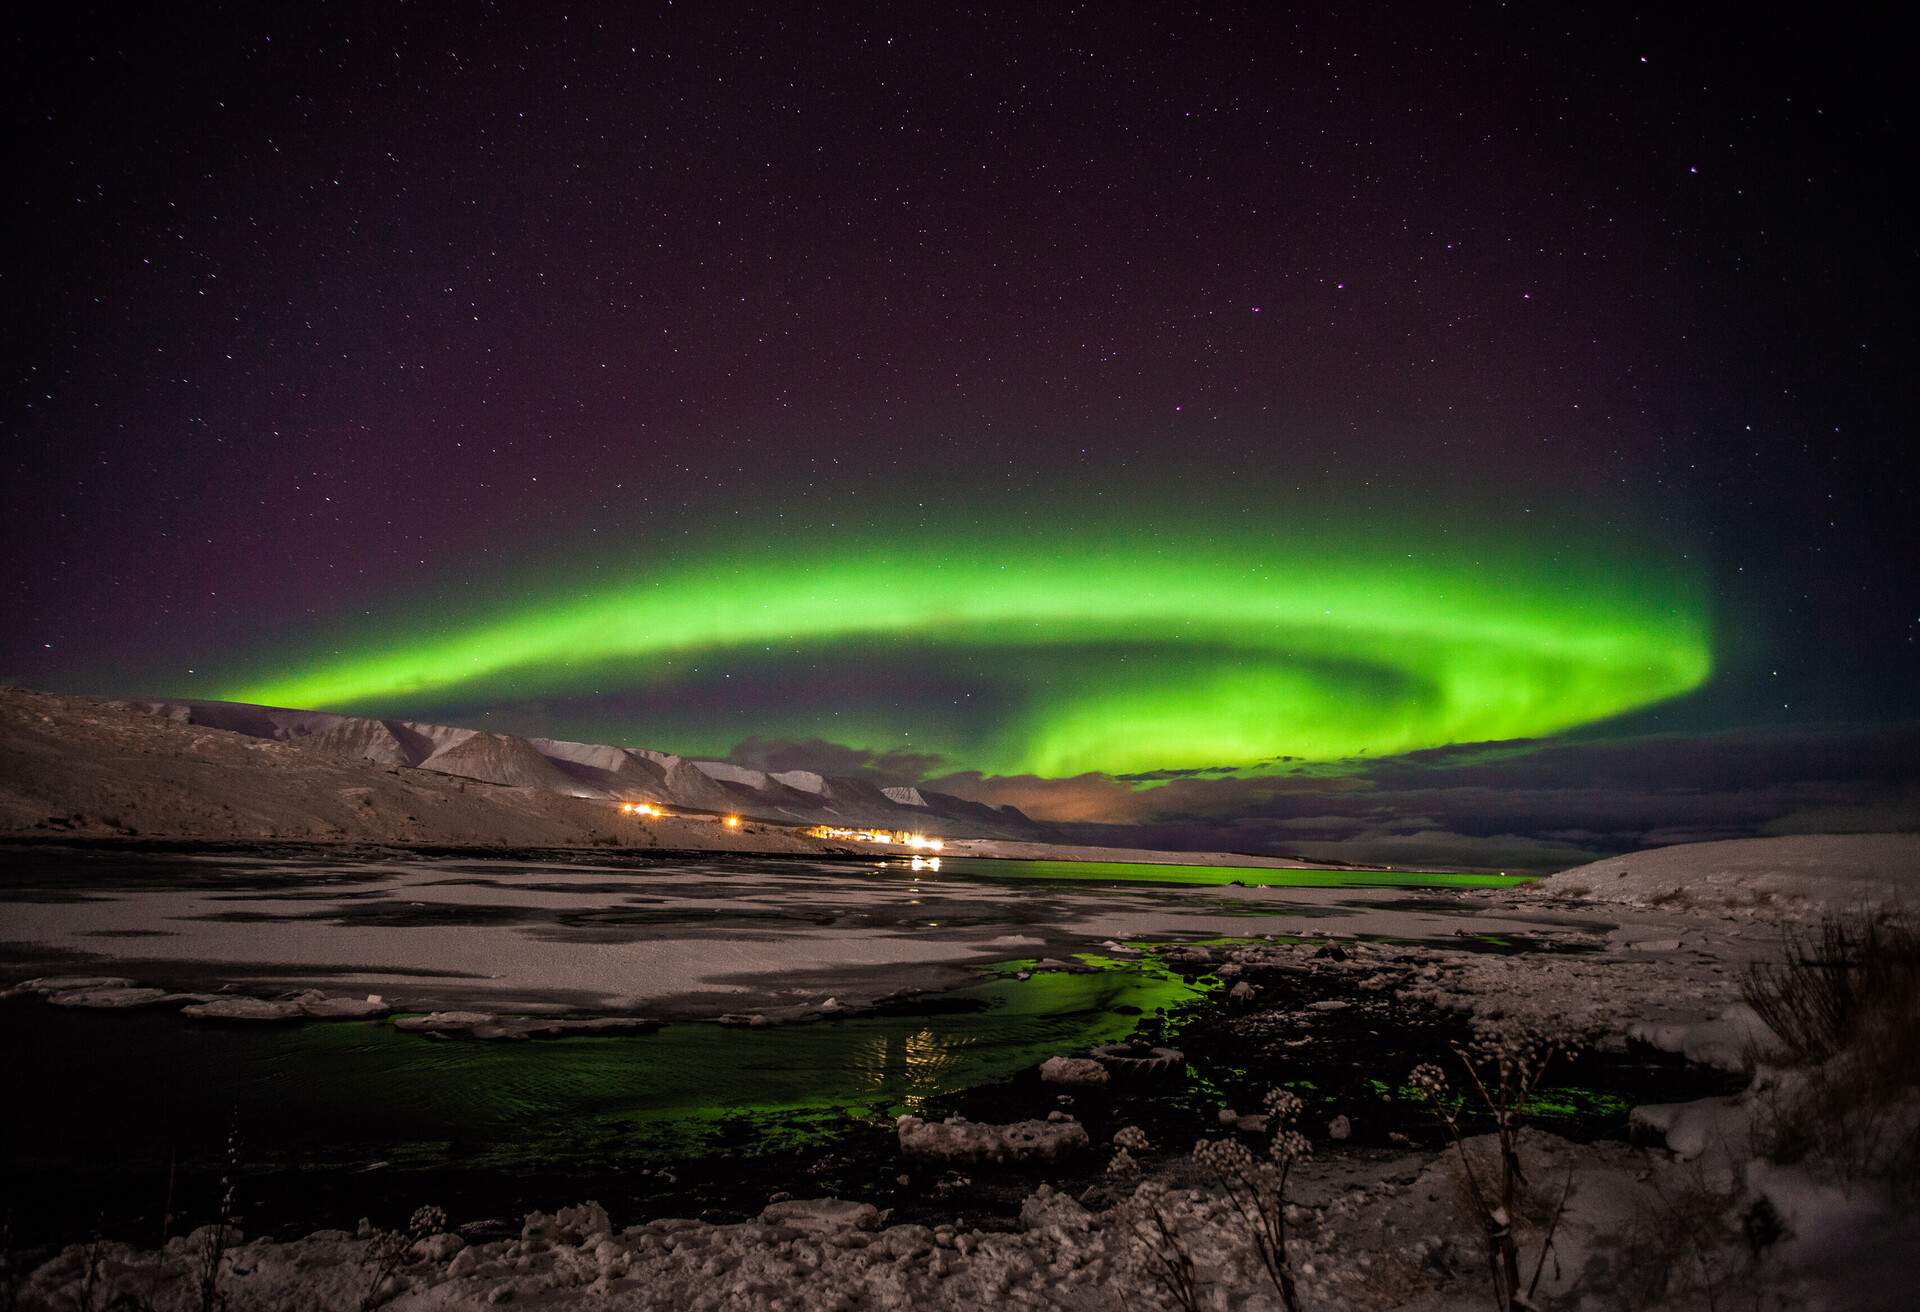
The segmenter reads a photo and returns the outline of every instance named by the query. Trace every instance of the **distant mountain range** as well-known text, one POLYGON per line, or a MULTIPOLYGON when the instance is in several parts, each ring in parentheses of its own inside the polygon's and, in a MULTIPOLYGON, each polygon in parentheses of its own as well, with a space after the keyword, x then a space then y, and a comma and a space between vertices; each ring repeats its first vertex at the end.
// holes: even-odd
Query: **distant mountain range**
POLYGON ((1049 836, 1049 829, 1010 806, 997 807, 915 787, 883 787, 866 780, 799 770, 771 773, 722 761, 698 760, 647 748, 521 737, 453 726, 217 701, 158 699, 123 704, 174 722, 300 746, 336 757, 388 766, 408 767, 481 782, 591 800, 648 802, 682 810, 733 814, 777 823, 903 829, 943 836, 1037 839, 1049 836))

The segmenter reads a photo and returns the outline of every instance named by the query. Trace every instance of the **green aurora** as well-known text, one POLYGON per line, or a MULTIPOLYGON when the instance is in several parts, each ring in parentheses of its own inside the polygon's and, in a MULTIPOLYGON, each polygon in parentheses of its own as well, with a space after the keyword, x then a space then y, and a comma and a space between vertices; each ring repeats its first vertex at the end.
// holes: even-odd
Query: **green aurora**
POLYGON ((724 545, 624 570, 601 563, 578 567, 588 585, 553 574, 492 593, 524 598, 449 616, 443 606, 399 614, 376 635, 289 660, 220 694, 239 701, 390 715, 538 700, 551 707, 641 688, 651 709, 618 728, 632 741, 689 752, 723 752, 747 733, 820 737, 869 750, 911 747, 940 756, 944 769, 1047 775, 1199 770, 1273 771, 1281 760, 1325 762, 1453 744, 1549 735, 1638 709, 1698 688, 1713 667, 1709 620, 1693 573, 1675 563, 1557 544, 1530 555, 1519 542, 1462 543, 1459 535, 1246 531, 1188 515, 1177 523, 1088 526, 1065 513, 1042 528, 1030 515, 1017 531, 925 524, 863 535, 799 533, 749 549, 724 545))

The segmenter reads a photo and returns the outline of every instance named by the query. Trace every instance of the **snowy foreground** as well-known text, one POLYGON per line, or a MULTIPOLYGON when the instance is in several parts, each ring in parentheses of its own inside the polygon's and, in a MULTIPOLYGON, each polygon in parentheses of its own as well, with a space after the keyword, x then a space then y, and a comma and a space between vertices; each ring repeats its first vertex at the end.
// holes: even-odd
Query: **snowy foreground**
MULTIPOLYGON (((1916 1125, 1911 1088, 1861 1116, 1827 1100, 1801 1151, 1783 1152, 1782 1122, 1847 1059, 1790 1068, 1739 990, 1746 967, 1783 951, 1777 919, 1817 918, 1829 888, 1850 908, 1896 899, 1920 852, 1913 837, 1775 839, 1775 860, 1753 844, 1709 844, 1597 864, 1511 895, 1533 912, 1608 910, 1615 927, 1593 953, 1497 956, 1352 943, 1339 955, 1287 943, 1216 951, 1209 964, 1247 987, 1240 1024, 1270 1033, 1289 1024, 1286 1010, 1260 1006, 1258 981, 1283 971, 1342 972, 1361 990, 1456 1008, 1507 1032, 1582 1036, 1599 1045, 1643 1042, 1751 1076, 1744 1093, 1685 1105, 1635 1109, 1645 1143, 1580 1145, 1522 1128, 1516 1148, 1524 1179, 1510 1220, 1532 1306, 1579 1308, 1889 1308, 1913 1306, 1902 1262, 1920 1241, 1920 1226, 1874 1155, 1916 1125), (1687 896, 1689 865, 1707 895, 1687 896)), ((519 1238, 471 1244, 428 1208, 410 1234, 321 1232, 295 1242, 250 1241, 206 1227, 155 1252, 109 1244, 70 1247, 25 1276, 22 1308, 421 1309, 475 1307, 895 1309, 1010 1307, 1266 1309, 1285 1306, 1247 1219, 1186 1145, 1123 1143, 1119 1171, 1078 1199, 1042 1186, 1008 1232, 893 1224, 866 1203, 780 1200, 743 1225, 667 1220, 626 1227, 591 1203, 527 1217, 519 1238)), ((1493 1304, 1486 1223, 1473 1206, 1467 1166, 1482 1183, 1498 1170, 1491 1135, 1443 1152, 1338 1153, 1332 1126, 1303 1126, 1322 1151, 1293 1165, 1286 1193, 1286 1262, 1298 1308, 1483 1308, 1493 1304)), ((1244 1141, 1259 1158, 1288 1136, 1247 1116, 1244 1141)))

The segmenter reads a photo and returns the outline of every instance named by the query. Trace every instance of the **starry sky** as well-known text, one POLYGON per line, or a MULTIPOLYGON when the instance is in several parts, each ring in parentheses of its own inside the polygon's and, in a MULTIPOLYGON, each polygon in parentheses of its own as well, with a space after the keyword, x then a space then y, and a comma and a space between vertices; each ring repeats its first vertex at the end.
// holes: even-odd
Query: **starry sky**
POLYGON ((38 11, 5 37, 12 154, 0 455, 0 681, 75 692, 219 697, 365 711, 927 782, 1101 833, 1263 851, 1542 866, 1656 840, 1918 823, 1914 461, 1915 236, 1901 191, 1914 139, 1898 39, 1869 15, 1697 16, 1504 7, 702 5, 219 5, 38 11))

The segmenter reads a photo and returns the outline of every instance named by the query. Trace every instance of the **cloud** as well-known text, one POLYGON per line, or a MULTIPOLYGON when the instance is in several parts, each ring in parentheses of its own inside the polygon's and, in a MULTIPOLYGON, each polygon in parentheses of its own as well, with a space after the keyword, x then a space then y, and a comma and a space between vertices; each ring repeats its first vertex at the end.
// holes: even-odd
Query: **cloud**
POLYGON ((1550 740, 1467 744, 1356 764, 1350 773, 1227 778, 1182 776, 1153 786, 1097 773, 1058 779, 960 774, 932 779, 928 785, 990 804, 1011 803, 1080 841, 1279 854, 1348 861, 1545 870, 1642 847, 1776 833, 1920 829, 1920 724, 1789 726, 1588 741, 1550 740))
POLYGON ((1814 806, 1787 814, 1762 826, 1760 832, 1771 835, 1822 833, 1850 833, 1883 832, 1913 827, 1914 816, 1920 813, 1920 788, 1908 789, 1874 803, 1814 806))
POLYGON ((1329 814, 1288 818, 1277 822, 1277 827, 1284 830, 1300 832, 1305 837, 1316 835, 1355 834, 1373 830, 1374 822, 1362 817, 1329 814))
POLYGON ((921 781, 924 787, 992 805, 1012 805, 1028 815, 1047 820, 1068 822, 1131 823, 1146 815, 1142 802, 1146 794, 1107 775, 1091 774, 1052 779, 1035 776, 988 776, 974 770, 943 775, 921 781))
POLYGON ((1408 867, 1508 869, 1528 871, 1564 869, 1596 859, 1601 853, 1572 844, 1514 834, 1471 836, 1439 830, 1424 830, 1411 833, 1369 833, 1334 842, 1311 842, 1295 845, 1299 855, 1314 859, 1408 867))
POLYGON ((887 785, 910 784, 922 779, 942 765, 941 756, 895 749, 883 752, 851 747, 818 738, 778 739, 754 736, 737 743, 725 758, 731 762, 771 772, 808 770, 823 774, 856 777, 887 785))
POLYGON ((1114 775, 1116 779, 1129 782, 1154 782, 1185 778, 1193 778, 1213 776, 1229 776, 1239 774, 1243 767, 1232 765, 1211 766, 1175 769, 1160 769, 1114 775))

